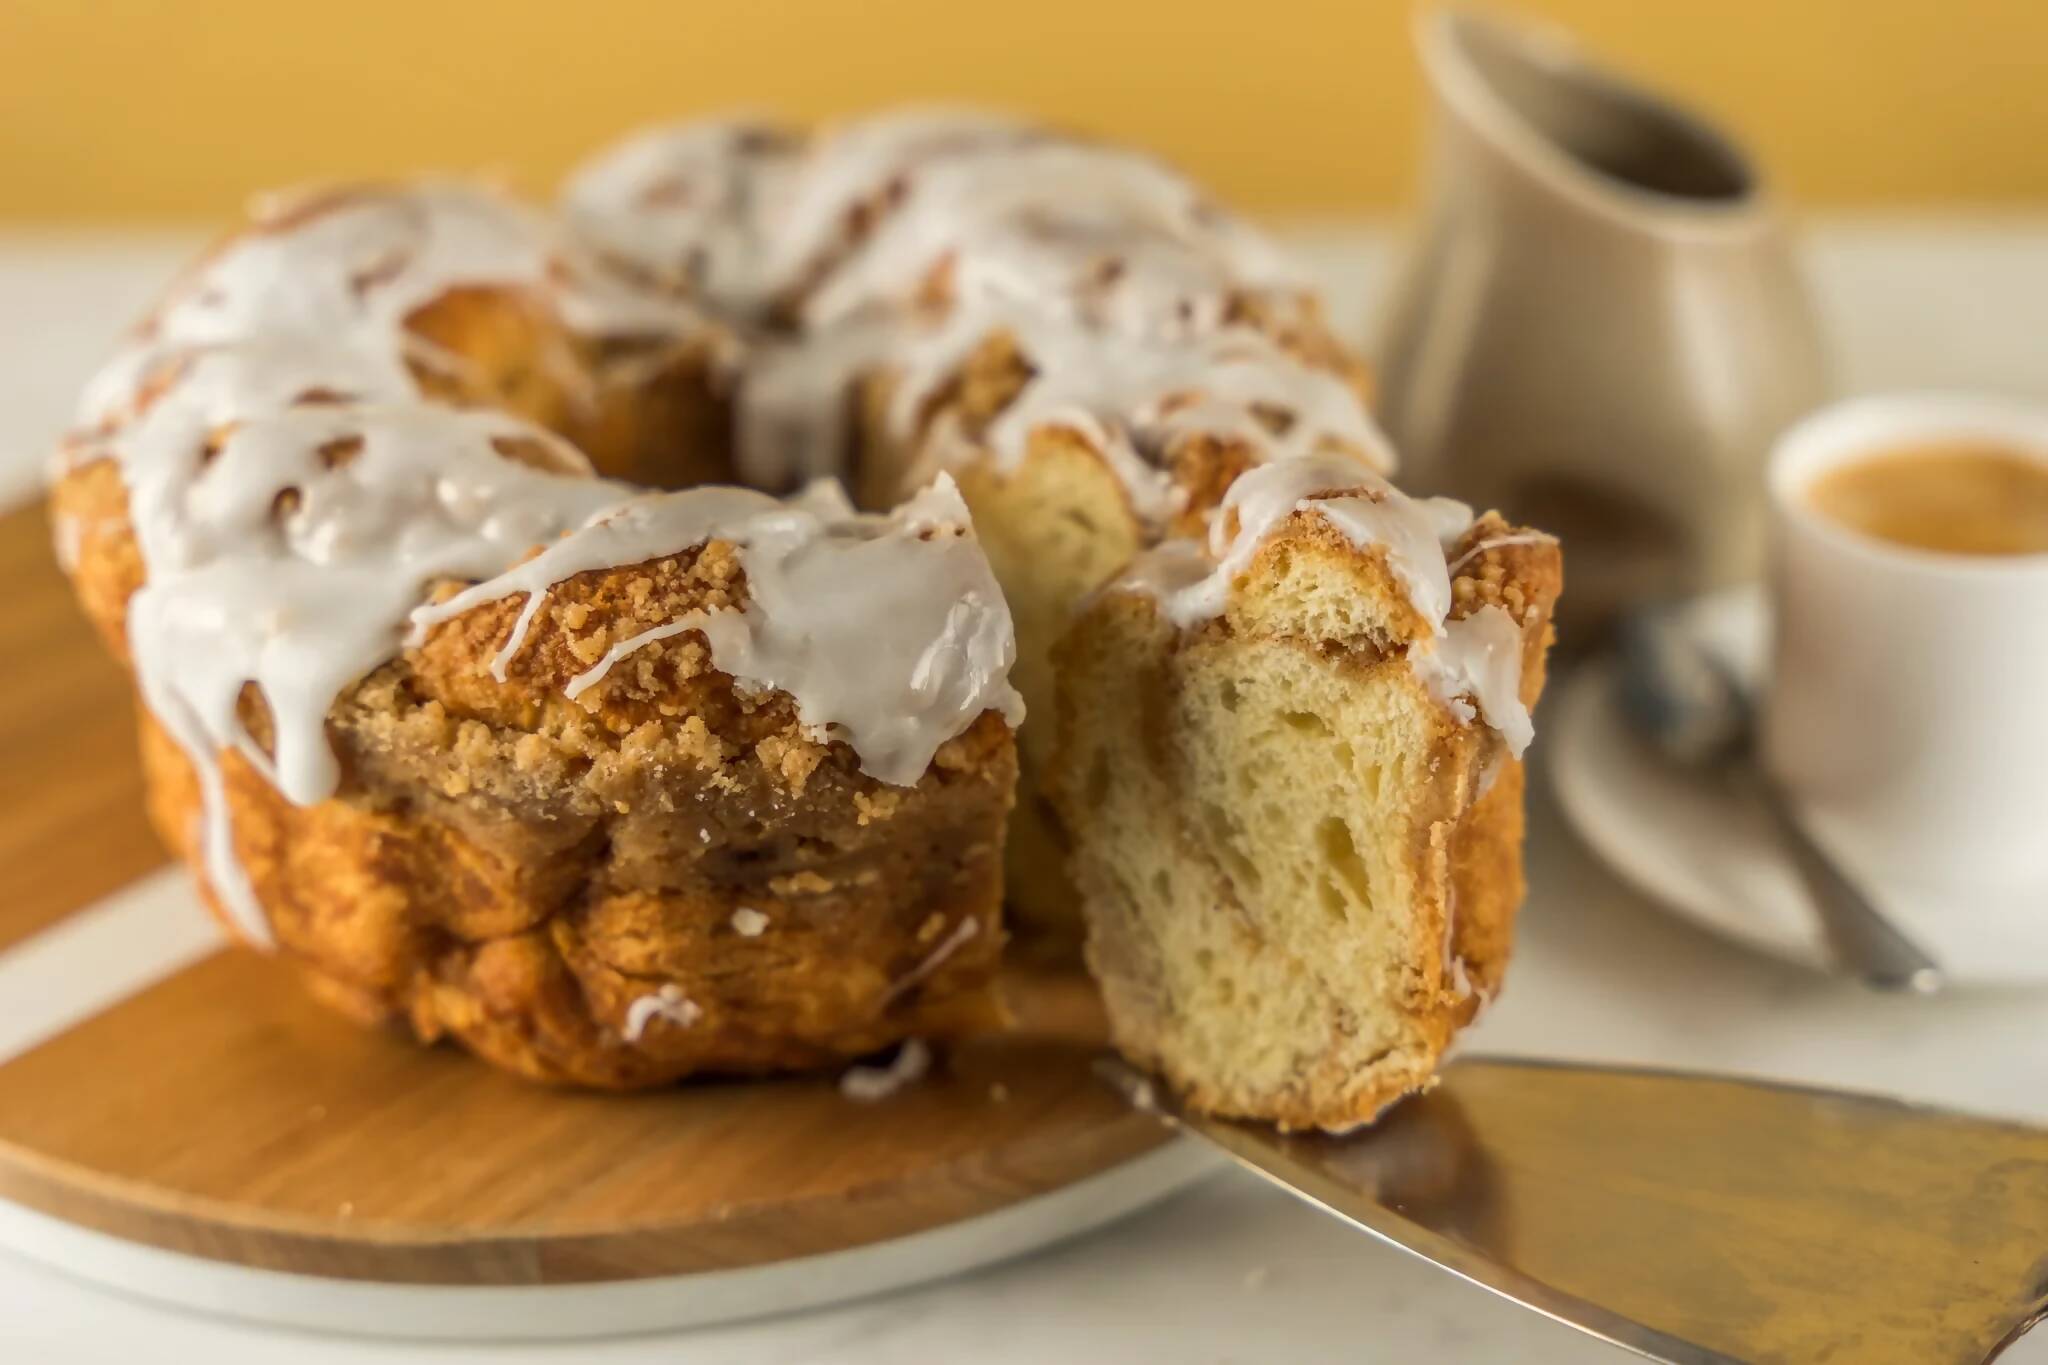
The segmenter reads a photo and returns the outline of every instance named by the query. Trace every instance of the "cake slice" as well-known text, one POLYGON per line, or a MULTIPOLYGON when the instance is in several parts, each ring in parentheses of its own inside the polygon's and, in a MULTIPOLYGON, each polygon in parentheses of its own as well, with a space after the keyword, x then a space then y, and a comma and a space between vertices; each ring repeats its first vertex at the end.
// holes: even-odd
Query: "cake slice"
POLYGON ((1318 305, 1306 296, 1282 302, 1245 295, 1232 301, 1247 320, 1208 351, 1185 346, 1156 377, 1159 391, 1140 403, 1127 397, 1095 404, 1105 413, 1133 412, 1129 418, 1088 418, 1089 404, 1069 410, 1011 336, 999 332, 973 349, 950 380, 923 443, 892 451, 886 412, 896 391, 887 376, 876 388, 864 438, 885 481, 875 505, 886 505, 944 470, 956 479, 1015 622, 1018 653, 1011 678, 1037 721, 1020 728, 1018 801, 1009 828, 1005 875, 1007 909, 1024 952, 1057 961, 1078 957, 1083 928, 1076 889, 1067 872, 1068 838, 1060 826, 1045 780, 1055 749, 1055 646, 1080 602, 1161 538, 1199 533, 1238 474, 1263 461, 1311 452, 1357 464, 1365 474, 1392 467, 1393 453, 1366 414, 1363 372, 1347 364, 1324 329, 1318 305), (1286 416, 1284 438, 1258 424, 1242 424, 1221 435, 1179 418, 1204 406, 1229 411, 1228 385, 1246 383, 1245 370, 1257 371, 1261 403, 1286 416), (1270 337, 1255 326, 1263 308, 1288 321, 1270 337))
POLYGON ((1088 925, 1088 959, 1104 990, 1116 1045, 1207 1112, 1272 1120, 1285 1128, 1344 1129, 1370 1120, 1393 1100, 1428 1084, 1452 1037, 1499 985, 1520 895, 1521 765, 1562 571, 1555 540, 1444 500, 1412 500, 1349 460, 1308 457, 1257 467, 1230 487, 1205 543, 1183 539, 1160 544, 1086 605, 1058 647, 1059 745, 1049 785, 1067 831, 1088 925))

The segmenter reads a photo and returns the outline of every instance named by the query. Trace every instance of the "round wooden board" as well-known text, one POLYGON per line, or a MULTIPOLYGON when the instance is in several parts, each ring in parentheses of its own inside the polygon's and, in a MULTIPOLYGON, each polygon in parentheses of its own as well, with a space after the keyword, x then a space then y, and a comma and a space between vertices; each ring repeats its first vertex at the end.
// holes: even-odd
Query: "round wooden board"
MULTIPOLYGON (((832 1076, 697 1085, 621 1097, 541 1088, 495 1072, 460 1053, 354 1027, 310 1001, 286 969, 255 954, 222 948, 190 962, 0 1063, 0 1198, 64 1223, 203 1260, 367 1284, 477 1287, 591 1285, 759 1268, 913 1237, 1010 1210, 1159 1150, 1166 1138, 1153 1120, 1130 1112, 1089 1070, 1103 1039, 1099 1002, 1079 972, 1012 972, 1005 984, 1021 1023, 1017 1032, 956 1047, 926 1080, 870 1105, 845 1099, 832 1076)), ((0 898, 0 968, 97 912, 79 910, 162 859, 138 817, 125 681, 89 637, 48 559, 41 517, 32 510, 0 517, 0 563, 19 590, 0 610, 0 657, 33 663, 0 671, 0 817, 0 862, 17 895, 0 898), (42 761, 54 738, 93 754, 92 766, 42 761)))

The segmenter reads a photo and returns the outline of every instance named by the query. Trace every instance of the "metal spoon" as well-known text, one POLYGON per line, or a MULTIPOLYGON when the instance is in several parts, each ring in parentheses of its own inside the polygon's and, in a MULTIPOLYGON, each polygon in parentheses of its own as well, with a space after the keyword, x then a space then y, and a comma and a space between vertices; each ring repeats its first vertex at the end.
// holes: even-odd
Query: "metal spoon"
POLYGON ((1878 990, 1930 994, 1944 983, 1939 966, 1881 913, 1861 889, 1809 835, 1784 789, 1756 759, 1755 706, 1727 664, 1676 622, 1669 609, 1640 612, 1627 619, 1618 632, 1619 676, 1616 696, 1626 720, 1668 760, 1681 766, 1724 769, 1746 780, 1773 823, 1800 876, 1834 958, 1842 968, 1878 990))

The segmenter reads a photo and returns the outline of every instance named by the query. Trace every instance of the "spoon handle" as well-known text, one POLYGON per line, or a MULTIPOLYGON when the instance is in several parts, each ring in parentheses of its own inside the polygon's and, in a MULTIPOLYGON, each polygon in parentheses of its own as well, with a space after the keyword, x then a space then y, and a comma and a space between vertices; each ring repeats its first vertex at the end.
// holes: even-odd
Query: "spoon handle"
POLYGON ((1763 802, 1797 868, 1831 950, 1838 962, 1874 989, 1930 995, 1943 985, 1941 969, 1874 906, 1868 897, 1813 839, 1781 786, 1769 776, 1759 772, 1757 784, 1763 802))

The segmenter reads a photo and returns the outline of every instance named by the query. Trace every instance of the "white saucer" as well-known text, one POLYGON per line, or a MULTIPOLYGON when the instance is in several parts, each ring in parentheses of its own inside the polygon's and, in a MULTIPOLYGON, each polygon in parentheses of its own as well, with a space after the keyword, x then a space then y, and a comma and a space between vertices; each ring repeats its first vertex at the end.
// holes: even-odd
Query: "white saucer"
MULTIPOLYGON (((1714 776, 1685 772, 1664 762, 1630 732, 1612 702, 1613 665, 1603 660, 1577 669, 1548 712, 1547 764, 1560 805, 1582 838, 1608 864, 1651 898, 1704 928, 1781 959, 1824 972, 1833 968, 1799 881, 1763 811, 1714 776)), ((2015 888, 1936 895, 1862 877, 1864 889, 1896 923, 1941 964, 1951 984, 1990 986, 2048 985, 2048 894, 2015 888)), ((1686 613, 1690 629, 1753 683, 1762 677, 1768 623, 1761 591, 1747 586, 1703 598, 1686 613)), ((1813 833, 1840 857, 1852 841, 1818 824, 1813 833)), ((1855 858, 1842 858, 1845 868, 1855 875, 1855 858)))

